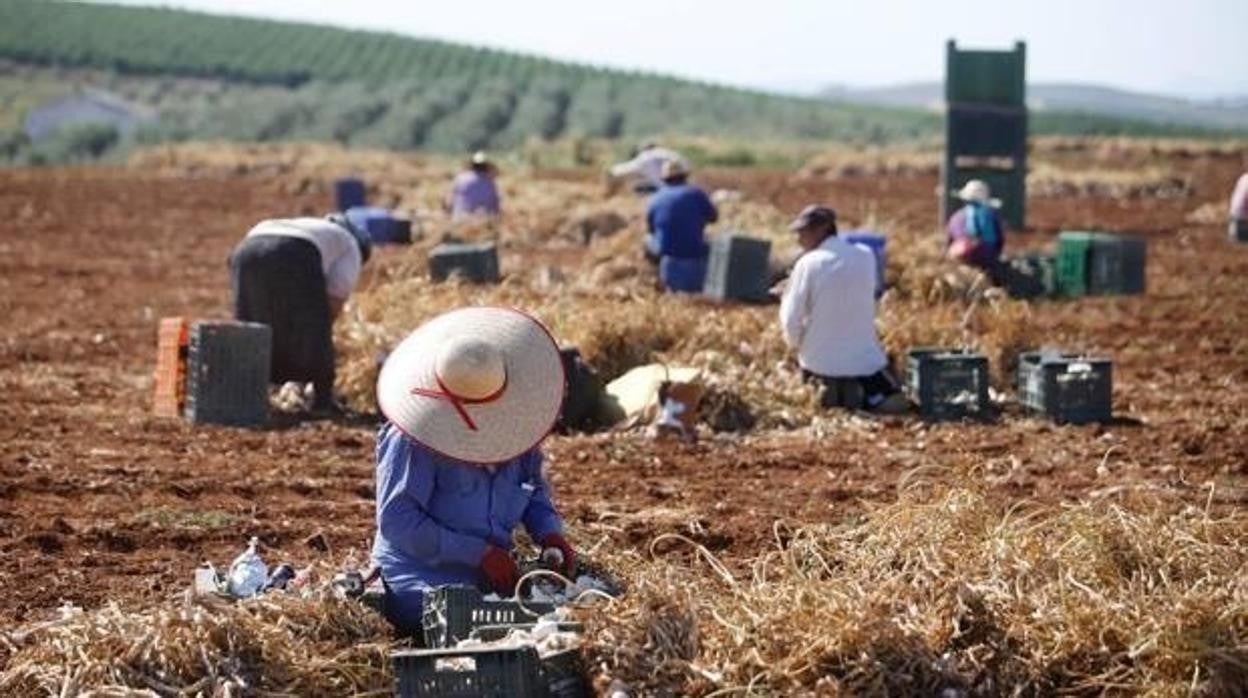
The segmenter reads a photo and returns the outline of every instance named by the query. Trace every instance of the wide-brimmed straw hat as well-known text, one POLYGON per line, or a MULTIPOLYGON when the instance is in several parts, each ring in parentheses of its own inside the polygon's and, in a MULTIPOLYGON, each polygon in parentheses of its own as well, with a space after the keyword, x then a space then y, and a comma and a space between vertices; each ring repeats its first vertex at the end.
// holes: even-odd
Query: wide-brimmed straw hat
POLYGON ((982 180, 972 179, 967 182, 957 194, 957 198, 963 201, 983 204, 995 208, 999 208, 1001 204, 1000 200, 991 197, 991 192, 988 184, 982 180))
POLYGON ((510 460, 532 449, 550 432, 560 412, 564 391, 564 371, 558 348, 548 330, 537 320, 519 310, 495 307, 471 307, 448 312, 425 323, 400 343, 384 364, 378 382, 378 402, 387 419, 412 439, 441 454, 466 463, 493 464, 510 460))

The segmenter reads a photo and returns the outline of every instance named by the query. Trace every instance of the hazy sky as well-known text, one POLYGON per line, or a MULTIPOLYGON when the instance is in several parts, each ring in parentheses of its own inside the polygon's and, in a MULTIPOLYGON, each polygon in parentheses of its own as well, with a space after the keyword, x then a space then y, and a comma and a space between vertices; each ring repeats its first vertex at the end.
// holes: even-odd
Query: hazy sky
MULTIPOLYGON (((807 90, 826 85, 874 86, 942 78, 944 41, 951 36, 967 47, 1010 47, 1016 38, 1028 41, 1028 80, 1093 83, 1190 96, 1248 95, 1248 0, 1000 0, 993 2, 962 0, 634 0, 442 0, 172 0, 161 4, 217 12, 284 18, 440 38, 619 67, 640 68, 727 83, 776 89, 807 90)), ((130 5, 158 3, 126 0, 130 5)))

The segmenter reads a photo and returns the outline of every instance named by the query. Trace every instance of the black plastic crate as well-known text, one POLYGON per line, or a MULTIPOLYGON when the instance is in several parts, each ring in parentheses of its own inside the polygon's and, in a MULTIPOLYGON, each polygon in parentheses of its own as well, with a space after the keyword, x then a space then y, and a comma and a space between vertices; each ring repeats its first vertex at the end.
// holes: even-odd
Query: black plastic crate
POLYGON ((987 416, 990 410, 988 361, 986 357, 967 349, 917 348, 908 352, 906 389, 911 400, 917 404, 922 417, 931 420, 959 419, 971 417, 979 418, 987 416))
POLYGON ((1011 298, 1027 299, 1049 297, 1056 295, 1057 291, 1056 260, 1055 255, 1032 253, 1021 254, 1005 259, 1005 286, 1007 292, 1011 298))
POLYGON ((769 260, 770 256, 770 241, 734 234, 725 234, 711 237, 706 277, 703 288, 704 295, 721 300, 737 300, 751 302, 763 301, 767 298, 770 278, 769 260))
POLYGON ((444 243, 435 247, 430 251, 428 259, 430 276, 435 281, 444 281, 453 273, 460 273, 466 280, 476 283, 494 283, 500 280, 499 264, 496 244, 490 243, 444 243))
POLYGON ((994 156, 1023 157, 1027 146, 1028 118, 1026 107, 971 104, 949 104, 947 111, 946 133, 950 141, 957 144, 957 154, 961 156, 994 156))
POLYGON ((391 653, 391 660, 396 678, 397 695, 403 698, 423 696, 452 698, 467 697, 508 698, 524 696, 546 696, 548 692, 543 678, 540 660, 533 646, 514 648, 497 648, 402 650, 391 653))
POLYGON ((1238 242, 1248 242, 1248 220, 1237 220, 1233 219, 1229 222, 1228 229, 1228 237, 1231 241, 1238 242))
POLYGON ((430 647, 448 647, 470 637, 475 630, 484 626, 506 626, 530 624, 539 616, 553 612, 554 606, 548 603, 526 603, 522 606, 519 602, 508 600, 486 600, 480 590, 469 586, 443 586, 424 595, 423 626, 426 645, 430 647))
POLYGON ((1094 244, 1088 263, 1088 282, 1089 292, 1093 294, 1141 294, 1145 292, 1146 280, 1146 244, 1143 238, 1105 235, 1100 237, 1094 244))
POLYGON ((1109 421, 1112 417, 1112 360, 1056 350, 1042 350, 1020 354, 1017 378, 1018 399, 1025 409, 1043 414, 1059 422, 1075 424, 1109 421))
POLYGON ((267 421, 272 332, 268 325, 256 323, 202 321, 191 324, 188 341, 185 417, 194 422, 244 426, 262 425, 267 421))
POLYGON ((543 683, 550 698, 587 698, 593 694, 584 662, 579 650, 571 649, 541 659, 541 668, 543 683))

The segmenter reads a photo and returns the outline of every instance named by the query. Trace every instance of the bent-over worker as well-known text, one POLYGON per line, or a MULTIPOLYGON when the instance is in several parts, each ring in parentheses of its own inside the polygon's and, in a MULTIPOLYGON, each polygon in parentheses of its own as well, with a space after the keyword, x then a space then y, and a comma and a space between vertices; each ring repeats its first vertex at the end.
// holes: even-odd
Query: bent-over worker
POLYGON ((663 166, 670 161, 678 162, 688 169, 688 164, 678 152, 661 146, 651 140, 641 144, 630 160, 613 165, 608 171, 608 177, 612 183, 629 182, 634 192, 641 194, 653 193, 663 186, 663 166))
POLYGON ((361 269, 371 254, 371 239, 339 213, 323 218, 268 219, 254 226, 234 249, 229 260, 235 319, 266 324, 272 328, 271 382, 312 382, 315 393, 313 410, 336 410, 333 395, 335 372, 332 326, 358 281, 361 269))

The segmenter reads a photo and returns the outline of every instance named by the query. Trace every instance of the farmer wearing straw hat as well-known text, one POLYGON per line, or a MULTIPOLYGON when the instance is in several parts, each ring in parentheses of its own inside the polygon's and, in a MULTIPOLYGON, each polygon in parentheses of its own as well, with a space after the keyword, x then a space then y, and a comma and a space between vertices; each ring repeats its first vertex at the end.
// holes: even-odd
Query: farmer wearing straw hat
POLYGON ((558 418, 564 390, 564 374, 559 350, 544 325, 516 309, 476 307, 451 311, 422 325, 396 348, 383 367, 378 381, 378 403, 388 422, 382 427, 377 442, 376 503, 377 528, 372 554, 386 584, 386 615, 401 632, 419 631, 424 593, 440 585, 467 584, 510 596, 520 576, 512 554, 514 529, 520 524, 543 548, 543 557, 561 559, 560 571, 570 577, 576 570, 576 554, 562 534, 562 523, 542 472, 540 444, 558 418))
POLYGON ((967 182, 956 196, 966 204, 952 215, 948 223, 947 255, 952 259, 985 271, 995 283, 999 281, 1001 270, 1000 258, 1005 245, 1005 228, 998 211, 1001 204, 1000 200, 992 198, 989 186, 981 180, 972 180, 967 182))
POLYGON ((476 215, 497 216, 501 213, 500 198, 496 183, 497 169, 486 153, 479 151, 472 155, 465 169, 455 177, 449 197, 446 204, 454 220, 476 215))
POLYGON ((705 241, 705 227, 718 219, 718 212, 708 195, 700 188, 688 182, 690 170, 681 160, 668 160, 662 167, 663 186, 651 199, 647 213, 648 236, 645 244, 647 256, 658 261, 660 282, 665 290, 700 294, 703 287, 709 250, 705 241))
POLYGON ((313 409, 319 412, 337 411, 332 392, 335 378, 332 325, 357 283, 363 264, 370 258, 371 239, 340 214, 332 214, 325 219, 305 218, 265 220, 254 226, 232 252, 229 262, 235 319, 268 324, 272 329, 272 356, 270 380, 276 383, 289 381, 312 382, 315 393, 313 409))
POLYGON ((823 407, 863 408, 882 413, 898 413, 906 410, 907 404, 888 368, 888 360, 875 329, 875 298, 877 267, 875 256, 868 248, 847 242, 838 236, 836 212, 827 206, 811 205, 803 209, 788 228, 796 233, 803 252, 795 264, 781 299, 780 320, 785 342, 795 350, 804 378, 808 381, 822 386, 823 407))

